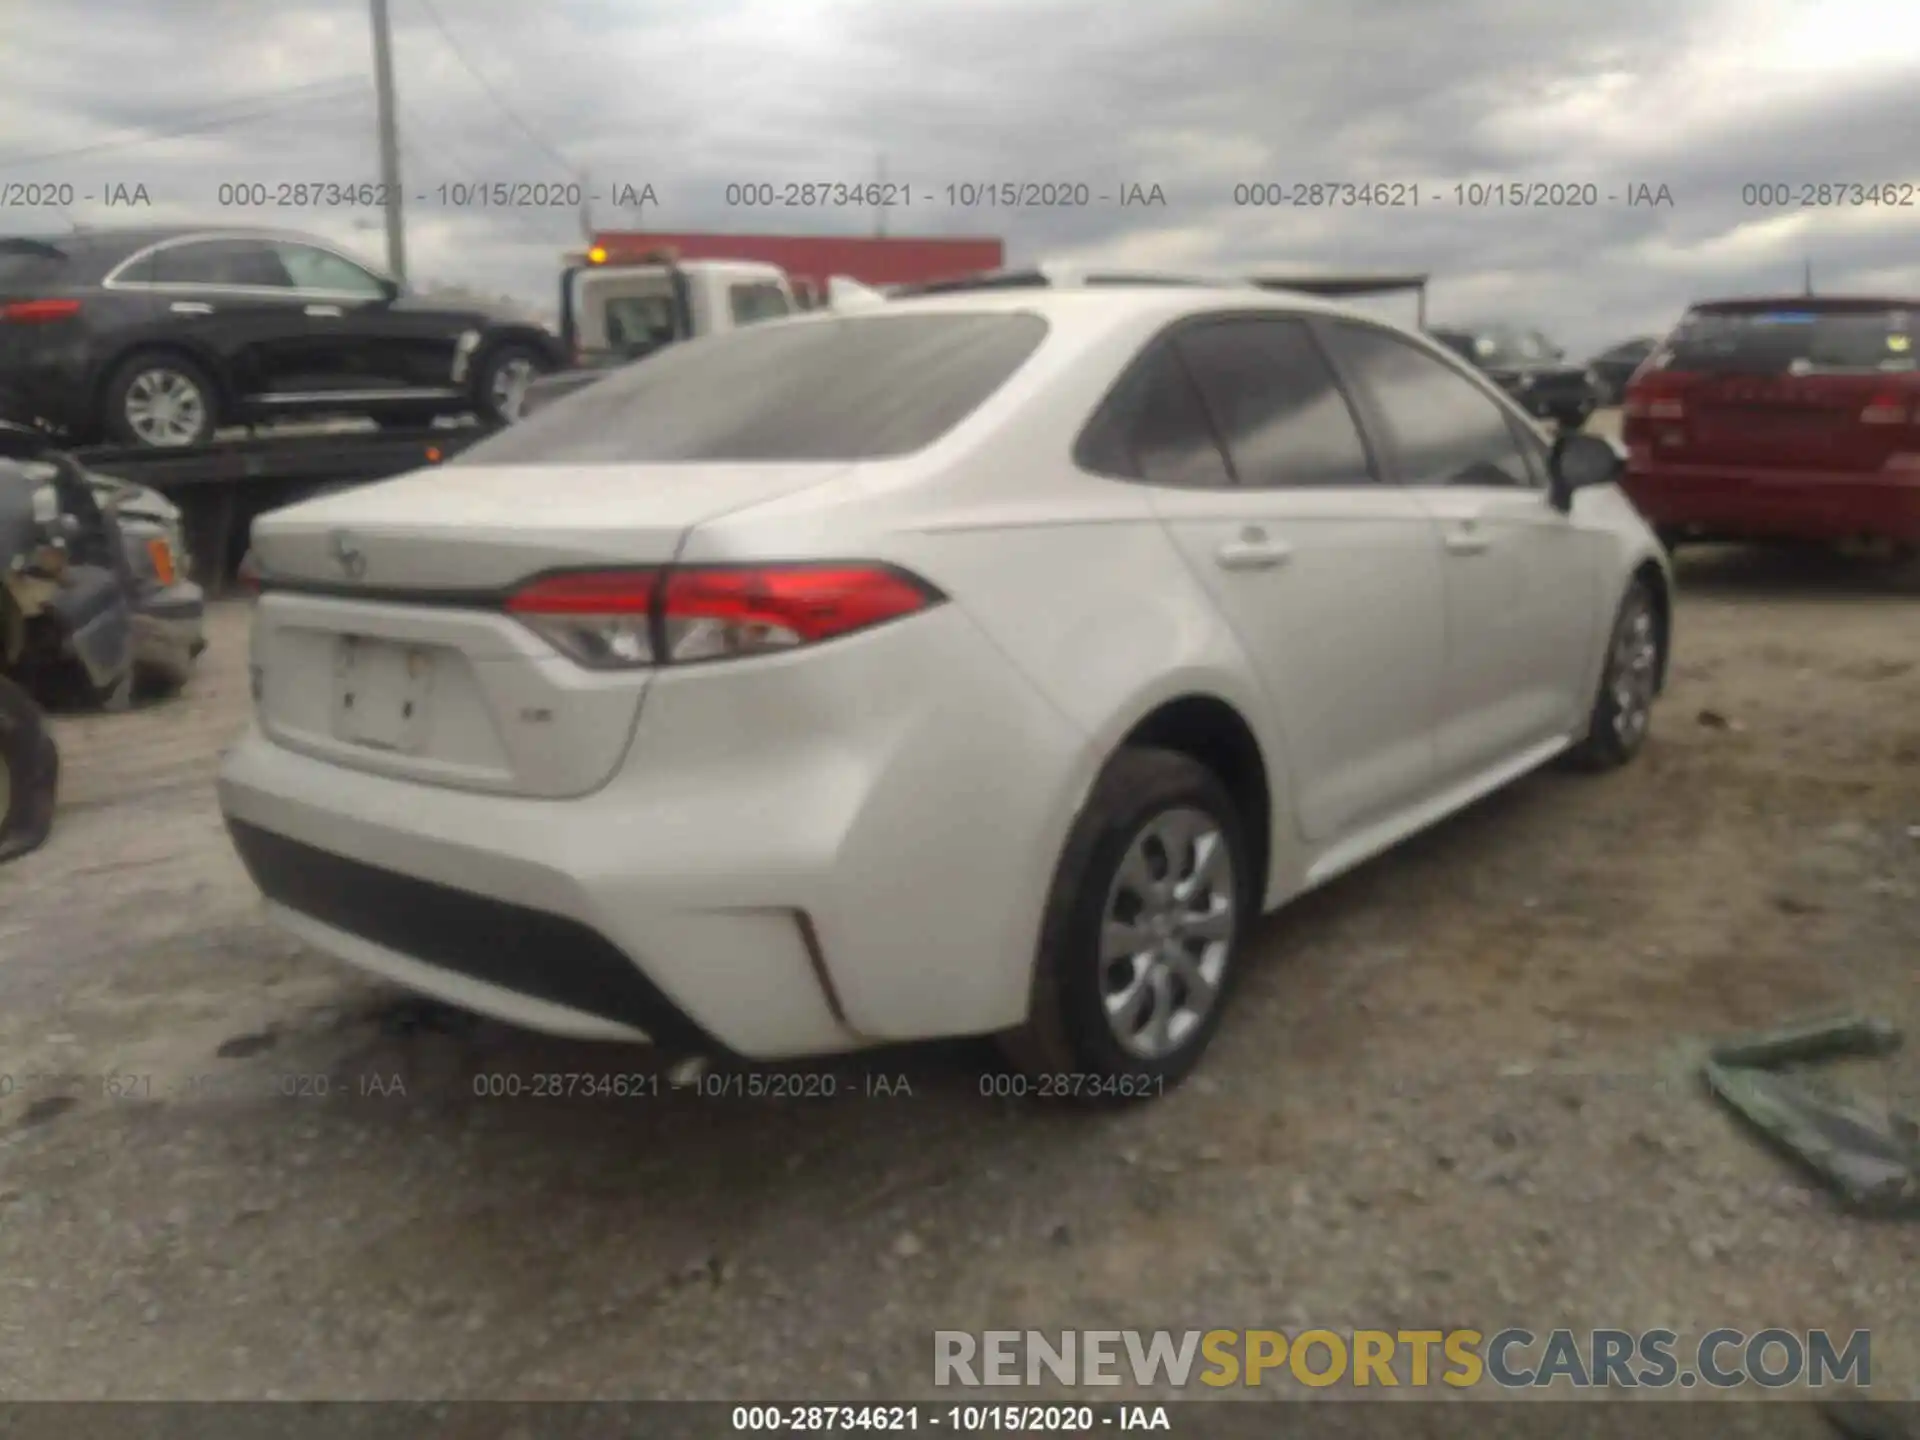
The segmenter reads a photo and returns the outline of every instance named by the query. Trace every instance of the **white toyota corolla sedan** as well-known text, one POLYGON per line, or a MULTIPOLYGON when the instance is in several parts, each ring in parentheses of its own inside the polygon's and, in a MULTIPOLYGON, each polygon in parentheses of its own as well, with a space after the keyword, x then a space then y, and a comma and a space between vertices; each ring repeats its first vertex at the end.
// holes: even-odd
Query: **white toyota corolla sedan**
POLYGON ((1037 272, 690 341, 607 378, 437 468, 275 512, 254 533, 263 586, 251 639, 255 721, 223 763, 219 796, 235 845, 279 924, 314 947, 421 993, 540 1030, 770 1061, 929 1037, 999 1034, 1017 1059, 1085 1094, 1156 1094, 1191 1068, 1213 1035, 1255 919, 1558 755, 1606 769, 1635 756, 1666 669, 1673 591, 1664 553, 1615 484, 1619 452, 1592 435, 1549 443, 1499 391, 1443 349, 1405 330, 1302 296, 1225 286, 1077 281, 1037 272))

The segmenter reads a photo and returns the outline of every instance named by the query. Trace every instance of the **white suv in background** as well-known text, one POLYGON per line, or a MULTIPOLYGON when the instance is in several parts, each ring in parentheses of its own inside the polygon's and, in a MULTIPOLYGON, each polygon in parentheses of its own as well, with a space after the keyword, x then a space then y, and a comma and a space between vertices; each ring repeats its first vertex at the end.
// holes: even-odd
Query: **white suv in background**
POLYGON ((281 924, 316 948, 419 991, 536 1029, 583 1037, 652 1039, 763 1060, 930 1037, 998 1033, 1027 1065, 1081 1076, 1084 1094, 1154 1094, 1190 1069, 1214 1032, 1253 919, 1565 751, 1596 768, 1624 763, 1641 746, 1665 667, 1673 593, 1664 553, 1614 484, 1619 453, 1596 436, 1548 443, 1497 389, 1448 352, 1399 328, 1305 297, 1224 286, 1054 284, 1037 272, 846 314, 810 314, 678 346, 576 394, 436 469, 277 511, 254 531, 264 586, 251 641, 257 717, 224 764, 219 794, 236 846, 281 924))

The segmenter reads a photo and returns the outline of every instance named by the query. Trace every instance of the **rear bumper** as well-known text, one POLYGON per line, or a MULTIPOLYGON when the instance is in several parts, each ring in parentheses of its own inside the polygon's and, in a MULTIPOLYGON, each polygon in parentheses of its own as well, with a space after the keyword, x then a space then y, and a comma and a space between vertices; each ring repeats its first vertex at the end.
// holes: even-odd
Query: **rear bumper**
POLYGON ((1920 545, 1920 472, 1827 473, 1724 469, 1704 466, 1647 465, 1631 465, 1621 484, 1643 516, 1655 526, 1735 539, 1796 539, 1832 541, 1868 538, 1920 545))
POLYGON ((1001 1030, 1025 1018, 1042 908, 1076 797, 1070 790, 1085 744, 952 606, 799 656, 660 673, 651 683, 631 752, 605 787, 572 800, 537 800, 428 785, 354 769, 277 745, 255 726, 226 755, 219 798, 237 848, 281 925, 318 949, 398 983, 526 1027, 585 1038, 682 1040, 760 1060, 839 1052, 889 1042, 1001 1030))

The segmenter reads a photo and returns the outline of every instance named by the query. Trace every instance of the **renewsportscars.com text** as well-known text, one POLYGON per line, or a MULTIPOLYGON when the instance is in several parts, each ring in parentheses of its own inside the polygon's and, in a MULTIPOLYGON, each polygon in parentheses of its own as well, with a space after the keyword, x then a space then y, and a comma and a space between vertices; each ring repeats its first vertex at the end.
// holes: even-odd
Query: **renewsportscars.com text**
POLYGON ((1516 1327, 1487 1334, 1477 1330, 1278 1330, 1144 1331, 936 1331, 934 1385, 972 1389, 1027 1386, 1258 1387, 1265 1385, 1496 1388, 1708 1388, 1871 1385, 1871 1334, 1856 1330, 1839 1340, 1829 1331, 1714 1329, 1688 1343, 1672 1330, 1556 1329, 1540 1334, 1516 1327))

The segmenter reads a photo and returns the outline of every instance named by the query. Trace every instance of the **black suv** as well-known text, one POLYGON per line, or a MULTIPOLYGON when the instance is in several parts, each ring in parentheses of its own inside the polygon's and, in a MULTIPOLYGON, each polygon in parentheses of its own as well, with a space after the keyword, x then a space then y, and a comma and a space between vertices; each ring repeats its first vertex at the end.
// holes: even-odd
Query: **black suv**
POLYGON ((97 231, 42 238, 0 238, 0 418, 43 425, 76 441, 108 440, 144 448, 172 449, 205 443, 222 427, 298 417, 357 416, 403 425, 464 412, 505 420, 526 381, 565 363, 558 340, 535 324, 471 310, 441 307, 409 295, 402 286, 316 238, 279 232, 179 228, 97 231))
POLYGON ((1499 325, 1431 328, 1429 334, 1485 373, 1534 417, 1551 420, 1566 429, 1579 429, 1601 402, 1596 376, 1584 366, 1565 362, 1565 352, 1535 330, 1499 325))

